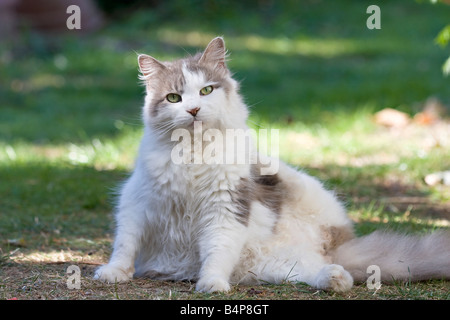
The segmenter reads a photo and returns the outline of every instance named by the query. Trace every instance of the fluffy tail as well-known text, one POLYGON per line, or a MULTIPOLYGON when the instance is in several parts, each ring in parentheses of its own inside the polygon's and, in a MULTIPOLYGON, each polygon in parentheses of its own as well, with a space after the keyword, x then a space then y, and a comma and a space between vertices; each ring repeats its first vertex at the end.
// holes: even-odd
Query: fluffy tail
POLYGON ((446 231, 439 231, 432 234, 423 236, 409 235, 402 235, 391 233, 377 231, 373 233, 363 237, 353 239, 343 244, 336 249, 334 256, 334 263, 342 265, 353 277, 356 282, 365 281, 372 273, 367 270, 368 266, 375 265, 381 269, 381 282, 391 282, 394 280, 406 280, 417 281, 431 279, 439 279, 443 278, 450 279, 450 232, 446 231))

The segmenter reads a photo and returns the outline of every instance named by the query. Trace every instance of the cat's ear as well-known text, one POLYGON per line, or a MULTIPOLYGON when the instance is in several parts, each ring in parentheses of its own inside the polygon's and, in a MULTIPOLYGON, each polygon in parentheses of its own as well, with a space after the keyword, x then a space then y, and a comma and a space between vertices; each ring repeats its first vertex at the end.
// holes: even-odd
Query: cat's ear
POLYGON ((145 80, 149 78, 153 75, 165 69, 166 67, 163 63, 152 57, 144 54, 139 54, 138 59, 139 69, 141 73, 142 74, 140 78, 143 80, 145 80))
POLYGON ((225 47, 225 43, 222 37, 216 37, 210 42, 200 58, 199 63, 203 63, 212 65, 216 68, 226 68, 226 58, 227 52, 225 47))

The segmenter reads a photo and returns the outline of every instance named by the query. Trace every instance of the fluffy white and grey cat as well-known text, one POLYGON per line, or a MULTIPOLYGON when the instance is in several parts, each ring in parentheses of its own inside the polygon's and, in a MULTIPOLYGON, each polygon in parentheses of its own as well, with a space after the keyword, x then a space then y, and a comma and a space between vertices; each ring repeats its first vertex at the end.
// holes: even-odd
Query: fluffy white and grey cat
MULTIPOLYGON (((349 290, 355 281, 364 281, 368 275, 368 266, 375 265, 381 269, 381 281, 387 282, 396 279, 418 280, 450 277, 450 235, 444 231, 421 237, 377 232, 358 238, 354 236, 352 222, 332 191, 326 190, 318 180, 281 162, 276 173, 263 176, 260 163, 174 163, 173 150, 179 142, 172 139, 173 130, 182 129, 194 133, 195 123, 201 121, 203 133, 212 128, 224 133, 228 129, 247 129, 248 110, 239 93, 239 87, 226 65, 226 52, 224 40, 219 37, 211 41, 204 52, 172 62, 161 62, 147 55, 139 55, 138 60, 146 90, 143 118, 145 128, 134 171, 122 188, 115 217, 117 226, 112 256, 109 263, 96 270, 95 278, 108 282, 120 282, 143 276, 155 279, 186 280, 196 281, 196 289, 203 292, 228 291, 231 284, 278 283, 285 281, 304 282, 317 288, 339 291, 349 290)), ((250 147, 247 151, 252 159, 258 158, 257 151, 250 147)), ((205 151, 206 143, 201 149, 191 148, 192 153, 205 151)))

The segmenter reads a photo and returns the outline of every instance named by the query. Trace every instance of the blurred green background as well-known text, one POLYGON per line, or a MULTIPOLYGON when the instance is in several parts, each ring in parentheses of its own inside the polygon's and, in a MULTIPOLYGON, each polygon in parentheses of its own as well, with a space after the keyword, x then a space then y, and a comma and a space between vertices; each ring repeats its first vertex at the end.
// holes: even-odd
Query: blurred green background
POLYGON ((363 109, 374 111, 387 107, 394 107, 413 114, 428 97, 436 96, 448 104, 450 95, 449 79, 442 76, 441 67, 449 52, 434 44, 434 38, 449 21, 450 7, 410 1, 398 1, 380 2, 382 30, 369 30, 366 26, 368 1, 256 1, 251 3, 238 1, 98 1, 99 7, 105 9, 104 27, 89 34, 74 30, 54 35, 23 26, 13 43, 2 42, 0 99, 2 116, 0 135, 2 141, 25 141, 38 143, 84 141, 118 134, 117 120, 138 125, 143 88, 137 85, 136 52, 150 54, 160 59, 173 59, 200 50, 216 35, 224 35, 231 55, 229 65, 238 80, 242 80, 242 92, 252 109, 252 117, 258 122, 293 122, 326 124, 334 121, 337 111, 350 115, 363 109))

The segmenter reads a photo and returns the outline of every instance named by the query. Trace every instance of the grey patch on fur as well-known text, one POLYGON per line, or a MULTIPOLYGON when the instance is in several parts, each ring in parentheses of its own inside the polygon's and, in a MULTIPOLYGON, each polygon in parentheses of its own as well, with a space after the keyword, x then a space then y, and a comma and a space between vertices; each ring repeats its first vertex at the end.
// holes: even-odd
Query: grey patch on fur
POLYGON ((150 114, 153 118, 158 115, 158 111, 171 103, 166 100, 167 94, 174 93, 182 95, 184 87, 186 83, 182 70, 182 60, 181 60, 170 63, 166 63, 164 68, 160 68, 159 72, 152 78, 147 80, 149 86, 153 92, 153 98, 150 104, 150 114))
POLYGON ((229 70, 225 67, 226 68, 213 68, 210 64, 200 62, 201 54, 198 54, 190 58, 186 59, 186 66, 189 71, 196 73, 201 73, 205 76, 205 81, 216 83, 215 88, 219 87, 224 89, 225 93, 228 94, 232 89, 232 84, 226 79, 230 79, 230 74, 229 70))
POLYGON ((191 72, 203 74, 206 82, 212 82, 215 89, 222 88, 225 92, 227 96, 233 88, 232 82, 230 82, 231 74, 226 65, 226 51, 223 39, 215 38, 204 52, 197 53, 196 55, 170 62, 161 62, 150 56, 142 55, 138 58, 142 75, 139 79, 143 80, 148 89, 153 92, 153 98, 149 106, 149 112, 151 117, 156 117, 160 109, 165 107, 170 103, 166 99, 167 94, 174 93, 182 96, 183 90, 186 83, 182 69, 184 65, 191 72))
POLYGON ((321 233, 323 240, 323 250, 322 254, 325 256, 331 255, 338 247, 346 242, 351 240, 355 238, 352 226, 351 225, 338 227, 336 226, 326 226, 322 225, 324 226, 320 226, 321 233))
POLYGON ((205 81, 214 83, 215 89, 222 88, 227 95, 232 90, 233 86, 228 79, 230 78, 230 71, 226 68, 214 68, 209 64, 200 62, 201 53, 194 56, 170 62, 161 62, 161 64, 157 66, 156 72, 150 77, 145 78, 146 84, 153 92, 153 98, 150 104, 150 114, 153 118, 158 115, 158 111, 170 103, 166 99, 167 94, 174 93, 182 95, 184 87, 186 83, 182 70, 183 64, 191 72, 196 73, 200 73, 204 75, 205 81))
POLYGON ((250 178, 241 178, 241 181, 235 192, 231 192, 232 199, 238 206, 238 213, 235 215, 238 221, 247 226, 250 218, 250 206, 253 201, 257 201, 267 208, 278 215, 280 214, 284 195, 284 187, 277 174, 271 175, 260 175, 260 165, 251 165, 250 178))

